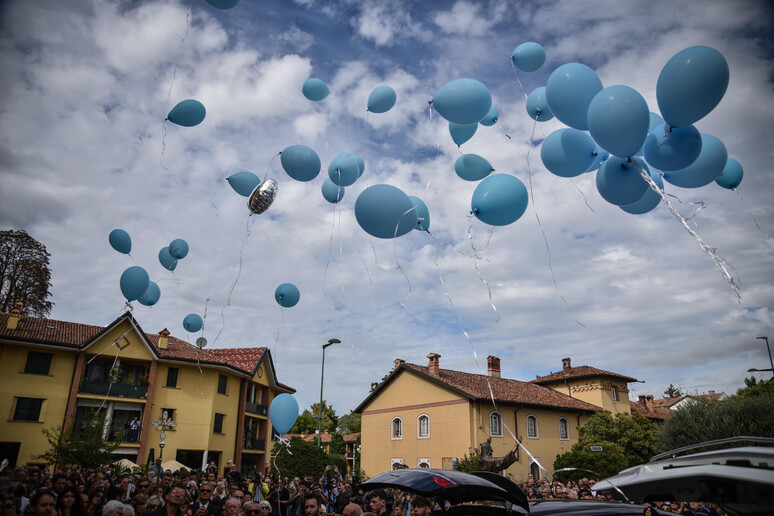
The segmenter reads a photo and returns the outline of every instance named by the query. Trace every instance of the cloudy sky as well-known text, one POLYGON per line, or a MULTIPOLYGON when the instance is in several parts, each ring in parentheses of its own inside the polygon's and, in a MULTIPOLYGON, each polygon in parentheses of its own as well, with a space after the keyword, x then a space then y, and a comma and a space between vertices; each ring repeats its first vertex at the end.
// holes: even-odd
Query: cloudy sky
POLYGON ((133 313, 147 333, 167 329, 192 343, 200 334, 187 334, 181 323, 187 313, 207 314, 203 334, 211 347, 269 346, 281 381, 295 387, 302 409, 319 397, 321 345, 334 337, 343 342, 326 351, 325 397, 341 415, 355 407, 398 358, 425 365, 428 352, 441 353, 441 367, 485 373, 487 354, 501 357, 503 376, 525 380, 560 369, 562 357, 639 378, 631 394, 660 394, 671 383, 690 391, 736 391, 750 368, 770 368, 762 335, 774 337, 774 211, 772 207, 774 147, 774 9, 766 2, 471 1, 347 0, 242 0, 233 10, 219 11, 202 1, 8 0, 0 8, 0 229, 25 229, 51 252, 53 318, 105 326, 126 310, 118 279, 128 266, 142 265, 163 291, 159 303, 150 308, 134 303, 133 313), (690 45, 711 45, 725 56, 731 71, 729 88, 719 106, 695 126, 721 139, 746 172, 736 192, 712 184, 695 190, 666 186, 678 211, 690 220, 691 227, 730 265, 740 284, 741 303, 707 254, 663 205, 647 215, 631 216, 600 198, 592 172, 570 180, 551 175, 540 162, 540 141, 563 124, 555 120, 536 125, 525 112, 525 97, 563 63, 580 62, 594 68, 605 86, 623 83, 638 90, 655 112, 658 73, 671 56, 690 45), (480 128, 461 151, 486 156, 498 173, 513 174, 532 187, 528 210, 517 222, 493 230, 468 214, 475 184, 458 179, 453 168, 459 152, 442 117, 428 109, 428 100, 446 81, 474 77, 486 84, 501 115, 497 125, 480 128), (363 188, 385 182, 426 200, 431 216, 430 234, 414 231, 394 241, 369 237, 354 220, 354 203, 363 188), (295 143, 313 147, 326 166, 342 150, 363 156, 367 171, 335 207, 319 193, 325 172, 309 183, 296 182, 283 171, 277 153, 295 143), (267 213, 253 216, 224 178, 241 170, 278 181, 279 195, 267 213), (513 72, 509 54, 525 40, 542 43, 549 59, 536 73, 513 72), (208 109, 204 123, 190 129, 163 122, 169 109, 188 97, 200 100, 208 109), (157 252, 175 238, 185 238, 191 250, 172 275, 158 264, 157 252), (396 89, 398 102, 387 114, 366 114, 368 92, 384 83, 396 89), (294 308, 280 309, 273 290, 284 281, 298 285, 302 299, 294 308), (310 102, 300 90, 308 77, 322 78, 333 92, 323 102, 310 102), (133 238, 132 257, 116 253, 107 242, 114 228, 124 228, 133 238))

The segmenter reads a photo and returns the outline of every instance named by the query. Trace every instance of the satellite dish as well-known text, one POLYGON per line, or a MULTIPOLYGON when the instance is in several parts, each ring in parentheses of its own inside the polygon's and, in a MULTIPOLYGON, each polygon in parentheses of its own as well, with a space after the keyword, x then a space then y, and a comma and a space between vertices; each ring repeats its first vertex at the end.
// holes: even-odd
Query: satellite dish
POLYGON ((196 341, 196 345, 201 349, 207 346, 207 342, 206 338, 202 337, 199 337, 196 341))

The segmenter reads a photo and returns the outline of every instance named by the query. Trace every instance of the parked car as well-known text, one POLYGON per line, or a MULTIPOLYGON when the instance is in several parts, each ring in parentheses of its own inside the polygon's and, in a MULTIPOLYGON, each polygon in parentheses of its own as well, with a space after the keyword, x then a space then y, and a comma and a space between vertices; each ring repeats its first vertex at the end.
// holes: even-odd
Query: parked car
MULTIPOLYGON (((494 473, 484 472, 466 473, 446 470, 420 469, 393 470, 379 475, 361 484, 361 488, 367 491, 375 489, 395 489, 416 494, 436 501, 443 508, 443 516, 506 516, 515 514, 543 516, 553 515, 606 516, 645 515, 647 508, 641 505, 591 500, 554 500, 529 502, 520 487, 508 478, 494 473), (449 502, 450 508, 445 508, 445 502, 449 502)), ((651 509, 650 514, 666 515, 672 513, 651 509)))

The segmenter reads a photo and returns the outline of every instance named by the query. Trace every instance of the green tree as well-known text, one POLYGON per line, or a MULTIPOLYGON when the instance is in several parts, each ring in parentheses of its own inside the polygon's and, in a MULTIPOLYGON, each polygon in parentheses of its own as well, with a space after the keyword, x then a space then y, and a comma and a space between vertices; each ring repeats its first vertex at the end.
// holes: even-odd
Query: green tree
POLYGON ((768 393, 774 393, 774 381, 768 380, 770 381, 758 380, 756 377, 752 376, 744 378, 745 386, 746 387, 738 389, 737 395, 743 397, 753 397, 768 393))
POLYGON ((338 419, 338 431, 343 434, 357 433, 361 431, 361 415, 353 412, 351 412, 342 416, 338 419))
POLYGON ((667 398, 671 398, 683 396, 683 394, 679 388, 670 383, 669 387, 663 392, 663 395, 667 398))
POLYGON ((346 453, 346 446, 342 434, 335 432, 331 435, 331 439, 329 453, 332 454, 344 456, 346 453))
POLYGON ((298 417, 293 427, 288 432, 292 434, 312 434, 317 428, 317 423, 312 414, 307 408, 298 417))
POLYGON ((291 437, 289 454, 279 443, 275 443, 273 450, 275 456, 274 463, 282 476, 292 478, 296 476, 302 477, 311 473, 315 478, 320 478, 323 474, 327 465, 337 465, 341 473, 346 472, 346 460, 343 455, 329 454, 313 443, 308 443, 297 437, 291 437))
POLYGON ((87 422, 80 428, 75 429, 72 423, 65 430, 61 426, 41 429, 50 447, 39 457, 56 469, 60 466, 67 463, 79 464, 86 468, 96 468, 113 461, 112 452, 119 446, 122 436, 117 436, 117 442, 111 443, 103 440, 102 435, 105 419, 105 413, 92 411, 84 421, 87 422))
POLYGON ((391 370, 390 372, 389 372, 383 376, 379 382, 372 382, 371 385, 369 393, 373 392, 389 377, 392 372, 391 370))
MULTIPOLYGON (((338 424, 338 418, 332 406, 327 405, 327 401, 323 400, 322 405, 322 429, 331 432, 335 430, 338 424)), ((319 416, 320 412, 320 403, 314 403, 311 407, 311 412, 313 416, 319 416)))
POLYGON ((712 402, 696 399, 674 412, 661 426, 658 445, 660 451, 667 451, 677 448, 713 440, 739 436, 774 437, 774 393, 762 392, 756 395, 746 395, 733 396, 721 403, 712 402))
POLYGON ((51 277, 49 266, 50 255, 47 251, 45 246, 29 235, 23 230, 18 231, 8 230, 0 232, 0 312, 9 312, 17 301, 23 302, 26 310, 31 314, 38 317, 45 317, 50 313, 54 305, 48 298, 50 297, 51 277))
POLYGON ((480 453, 478 448, 472 448, 470 455, 465 454, 462 459, 458 460, 456 470, 463 472, 473 472, 479 470, 479 461, 480 453))
MULTIPOLYGON (((592 470, 603 476, 616 473, 622 469, 648 461, 655 454, 658 435, 658 427, 640 413, 613 415, 609 412, 600 412, 593 415, 578 431, 578 442, 573 445, 570 452, 557 456, 554 465, 554 469, 573 467, 592 470), (591 446, 601 446, 602 452, 591 452, 591 446)), ((576 478, 571 473, 568 478, 576 478)))

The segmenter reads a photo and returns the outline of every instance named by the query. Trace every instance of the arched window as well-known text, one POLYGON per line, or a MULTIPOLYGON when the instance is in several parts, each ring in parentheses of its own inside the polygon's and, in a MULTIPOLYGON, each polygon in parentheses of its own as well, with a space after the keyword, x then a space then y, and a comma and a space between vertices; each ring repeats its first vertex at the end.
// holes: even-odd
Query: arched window
POLYGON ((540 469, 539 465, 541 459, 537 458, 534 460, 530 459, 530 467, 529 465, 530 473, 534 476, 532 477, 536 479, 540 478, 540 469))
POLYGON ((558 419, 558 424, 559 436, 560 440, 569 440, 569 427, 567 419, 563 417, 558 419))
POLYGON ((492 437, 502 437, 503 435, 502 415, 498 412, 495 411, 491 412, 489 417, 490 435, 492 437))
POLYGON ((391 439, 398 440, 402 439, 403 435, 403 431, 402 418, 397 417, 392 420, 392 424, 391 439))
POLYGON ((535 439, 539 437, 538 422, 538 418, 534 415, 531 414, 526 417, 527 435, 528 438, 535 438, 535 439))
POLYGON ((425 414, 421 414, 417 420, 417 438, 430 438, 430 421, 429 416, 425 414))

